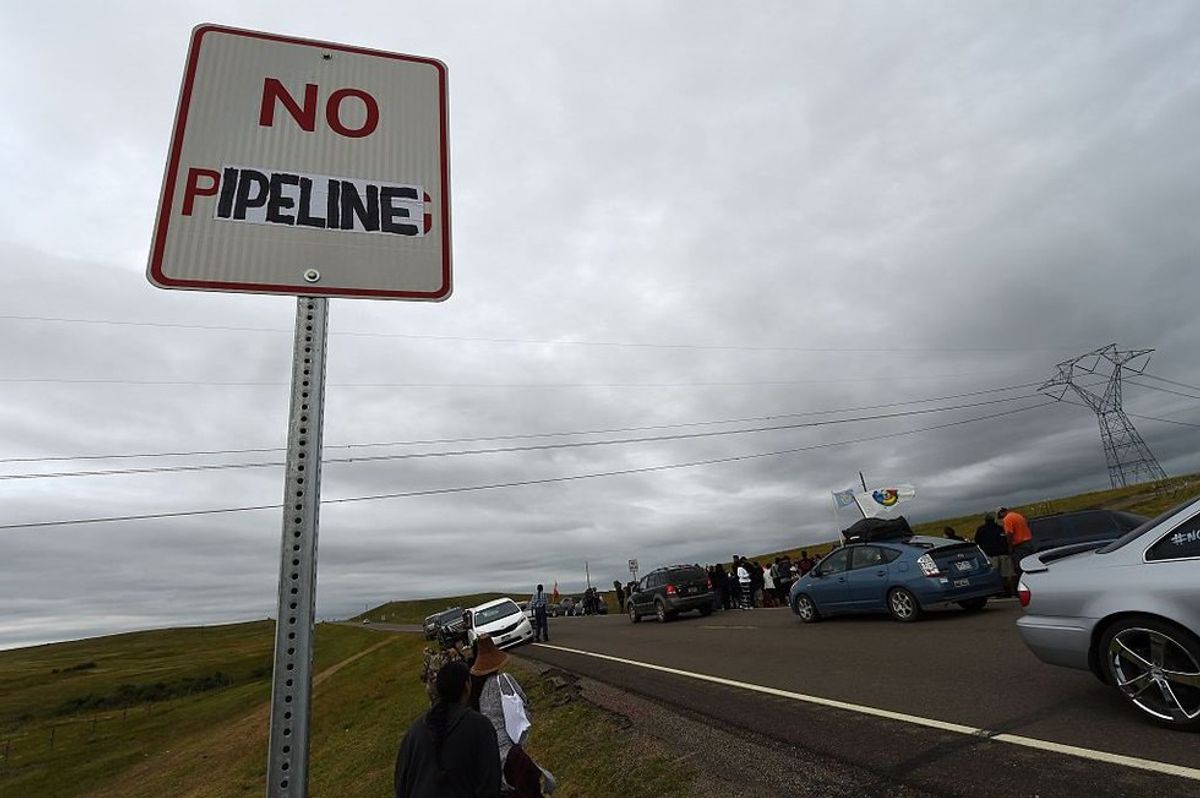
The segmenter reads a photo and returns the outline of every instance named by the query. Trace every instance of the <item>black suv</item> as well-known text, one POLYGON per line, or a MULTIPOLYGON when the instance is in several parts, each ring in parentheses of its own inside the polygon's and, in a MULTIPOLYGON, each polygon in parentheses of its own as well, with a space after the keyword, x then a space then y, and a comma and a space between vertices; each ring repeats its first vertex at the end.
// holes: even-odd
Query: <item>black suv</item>
POLYGON ((1086 510, 1045 516, 1030 519, 1029 524, 1033 538, 1034 551, 1040 552, 1048 549, 1080 543, 1096 543, 1114 540, 1149 520, 1144 516, 1134 513, 1101 509, 1086 510))
POLYGON ((426 617, 423 624, 423 631, 427 640, 436 639, 444 627, 457 625, 461 632, 462 620, 462 609, 457 607, 444 610, 426 617))
POLYGON ((632 623, 638 623, 644 615, 654 614, 661 623, 674 619, 681 612, 697 610, 704 616, 710 615, 715 607, 711 583, 705 570, 693 565, 679 565, 656 569, 642 578, 628 600, 628 613, 632 623))

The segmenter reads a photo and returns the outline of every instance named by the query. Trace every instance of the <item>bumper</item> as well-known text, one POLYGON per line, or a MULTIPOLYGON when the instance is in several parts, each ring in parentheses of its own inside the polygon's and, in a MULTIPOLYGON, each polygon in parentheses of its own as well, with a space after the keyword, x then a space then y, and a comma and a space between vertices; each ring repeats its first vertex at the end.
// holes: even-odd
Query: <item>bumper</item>
POLYGON ((684 597, 668 597, 664 600, 667 606, 672 612, 684 612, 694 610, 699 610, 705 608, 712 608, 714 599, 712 593, 707 593, 684 597))
POLYGON ((999 574, 993 570, 983 574, 958 578, 950 577, 924 578, 922 583, 913 586, 916 594, 923 607, 927 607, 964 601, 972 599, 989 597, 1003 592, 1003 583, 999 574))
POLYGON ((532 626, 526 622, 521 624, 518 628, 504 635, 500 636, 494 640, 498 648, 502 649, 509 648, 528 642, 532 641, 534 637, 534 632, 532 626))
POLYGON ((1045 663, 1084 670, 1089 670, 1089 653, 1094 620, 1068 617, 1026 615, 1017 620, 1018 631, 1023 641, 1038 658, 1045 663))

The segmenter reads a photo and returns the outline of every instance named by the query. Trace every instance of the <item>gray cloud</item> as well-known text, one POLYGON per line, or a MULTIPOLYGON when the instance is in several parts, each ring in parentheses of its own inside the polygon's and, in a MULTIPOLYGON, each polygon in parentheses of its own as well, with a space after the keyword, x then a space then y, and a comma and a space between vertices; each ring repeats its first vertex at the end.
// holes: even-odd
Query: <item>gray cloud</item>
MULTIPOLYGON (((0 381, 0 458, 283 446, 293 306, 289 299, 157 291, 142 276, 188 31, 202 19, 439 57, 450 65, 456 291, 444 305, 332 302, 327 445, 665 425, 874 405, 1032 382, 1049 376, 1058 360, 1107 343, 1158 348, 1151 371, 1196 385, 1195 313, 1200 110, 1195 42, 1200 13, 1192 3, 1114 4, 757 3, 750 11, 721 3, 458 5, 383 4, 334 12, 316 4, 125 4, 50 12, 32 7, 0 11, 0 39, 14 68, 0 75, 0 179, 0 378, 204 382, 190 386, 0 381), (249 332, 17 320, 13 315, 267 329, 249 332), (679 348, 583 345, 566 341, 682 344, 679 348), (439 340, 422 336, 549 341, 533 343, 439 340)), ((586 561, 600 584, 625 575, 625 562, 705 561, 830 538, 834 519, 828 493, 867 477, 917 484, 911 516, 923 520, 1107 485, 1096 421, 1085 409, 1065 405, 912 435, 701 467, 507 489, 325 506, 322 512, 319 614, 333 617, 381 600, 550 583, 580 589, 586 561)), ((137 627, 264 617, 274 611, 279 514, 256 512, 0 532, 0 648, 137 627)), ((559 477, 830 444, 998 412, 1029 400, 938 414, 798 430, 562 450, 327 465, 326 499, 559 477)), ((282 493, 279 467, 116 477, 0 481, 2 524, 275 503, 282 493)), ((1195 428, 1134 419, 1170 474, 1198 470, 1195 428)), ((279 452, 149 461, 0 464, 0 474, 131 465, 276 461, 279 452)), ((1129 385, 1129 411, 1197 423, 1195 400, 1129 385)), ((501 446, 503 442, 352 449, 359 454, 501 446)))

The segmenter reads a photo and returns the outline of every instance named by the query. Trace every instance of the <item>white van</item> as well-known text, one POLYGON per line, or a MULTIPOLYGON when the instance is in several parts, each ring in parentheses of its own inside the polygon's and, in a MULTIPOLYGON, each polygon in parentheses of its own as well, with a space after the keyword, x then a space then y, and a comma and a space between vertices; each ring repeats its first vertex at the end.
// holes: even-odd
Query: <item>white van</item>
POLYGON ((503 649, 531 641, 534 636, 534 630, 529 619, 511 598, 502 598, 479 605, 467 611, 466 624, 467 643, 473 646, 479 637, 486 635, 491 637, 497 646, 503 649))

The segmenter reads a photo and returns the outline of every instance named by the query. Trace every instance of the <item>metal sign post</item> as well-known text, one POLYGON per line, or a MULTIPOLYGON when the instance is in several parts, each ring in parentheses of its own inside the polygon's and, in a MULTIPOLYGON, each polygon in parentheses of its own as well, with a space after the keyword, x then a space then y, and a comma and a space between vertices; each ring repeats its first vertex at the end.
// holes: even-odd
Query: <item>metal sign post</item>
POLYGON ((328 304, 325 298, 299 297, 297 303, 285 486, 271 712, 267 795, 271 798, 303 798, 307 793, 309 731, 317 562, 328 304))

